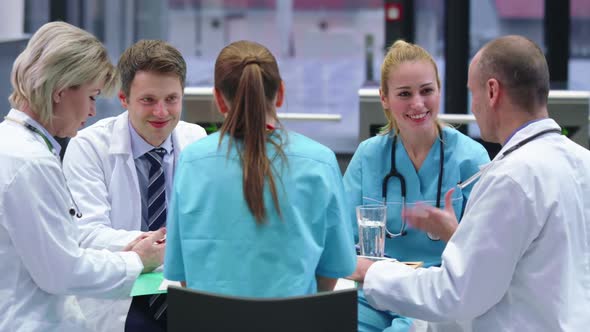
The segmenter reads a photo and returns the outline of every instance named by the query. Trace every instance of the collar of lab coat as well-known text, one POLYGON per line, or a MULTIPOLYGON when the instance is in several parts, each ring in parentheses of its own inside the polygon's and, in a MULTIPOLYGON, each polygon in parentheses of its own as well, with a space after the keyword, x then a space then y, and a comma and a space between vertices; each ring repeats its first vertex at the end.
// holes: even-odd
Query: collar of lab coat
MULTIPOLYGON (((47 130, 46 128, 25 113, 19 110, 13 108, 9 112, 9 114, 5 117, 14 119, 18 121, 24 122, 34 127, 41 132, 50 143, 52 147, 51 153, 59 157, 61 150, 61 146, 55 139, 47 130)), ((41 142, 45 143, 41 137, 39 136, 41 142)), ((33 134, 36 136, 39 134, 33 134)))
POLYGON ((561 129, 559 125, 552 118, 548 118, 538 121, 534 122, 517 131, 506 144, 502 148, 499 152, 494 159, 494 161, 500 158, 503 153, 515 145, 528 138, 542 131, 550 129, 561 129))
POLYGON ((468 179, 462 182, 461 188, 468 186, 484 174, 493 167, 496 161, 502 158, 503 153, 513 146, 530 137, 542 131, 549 129, 560 129, 560 127, 553 119, 547 118, 530 124, 518 130, 508 142, 499 152, 492 161, 479 167, 479 171, 468 179))
POLYGON ((109 149, 109 154, 123 154, 130 155, 132 154, 131 141, 130 135, 128 127, 128 112, 126 111, 119 115, 114 122, 113 127, 111 139, 111 143, 109 149))

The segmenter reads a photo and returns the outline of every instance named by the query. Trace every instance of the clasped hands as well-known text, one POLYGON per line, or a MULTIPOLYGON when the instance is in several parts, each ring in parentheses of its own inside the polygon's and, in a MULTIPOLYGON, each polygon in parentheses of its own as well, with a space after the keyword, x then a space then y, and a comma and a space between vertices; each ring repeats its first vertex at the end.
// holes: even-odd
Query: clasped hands
POLYGON ((166 228, 163 227, 156 231, 144 232, 124 247, 122 251, 132 251, 138 254, 144 266, 142 273, 150 272, 163 264, 165 251, 166 228))

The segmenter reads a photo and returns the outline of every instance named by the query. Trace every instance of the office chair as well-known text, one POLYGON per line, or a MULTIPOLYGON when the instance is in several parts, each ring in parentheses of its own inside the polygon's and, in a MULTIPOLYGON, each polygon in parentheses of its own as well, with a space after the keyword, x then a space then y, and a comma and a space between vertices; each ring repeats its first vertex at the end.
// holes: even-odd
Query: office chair
POLYGON ((171 285, 168 289, 168 332, 199 331, 215 332, 220 331, 240 331, 323 332, 336 331, 340 332, 357 331, 357 289, 352 289, 286 298, 253 298, 228 296, 203 292, 171 285))

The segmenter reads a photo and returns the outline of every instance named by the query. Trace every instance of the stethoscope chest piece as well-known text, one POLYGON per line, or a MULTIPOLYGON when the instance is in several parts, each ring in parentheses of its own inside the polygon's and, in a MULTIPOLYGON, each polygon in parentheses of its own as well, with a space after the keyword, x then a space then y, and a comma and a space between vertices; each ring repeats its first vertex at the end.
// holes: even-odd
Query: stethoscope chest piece
POLYGON ((427 235, 430 240, 436 241, 440 240, 440 237, 433 234, 429 232, 427 232, 427 235))

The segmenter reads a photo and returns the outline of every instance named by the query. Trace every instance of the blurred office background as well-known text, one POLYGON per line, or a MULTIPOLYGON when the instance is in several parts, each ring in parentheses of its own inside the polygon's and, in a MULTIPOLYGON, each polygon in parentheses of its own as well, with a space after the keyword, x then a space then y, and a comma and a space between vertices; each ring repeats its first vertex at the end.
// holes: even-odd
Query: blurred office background
MULTIPOLYGON (((311 136, 343 155, 352 154, 359 142, 359 87, 379 85, 380 67, 385 49, 392 40, 399 37, 416 42, 432 53, 439 65, 443 87, 442 112, 469 114, 469 98, 466 87, 467 66, 471 58, 484 43, 500 35, 517 34, 527 36, 539 44, 547 53, 552 71, 552 89, 590 90, 590 0, 582 0, 337 0, 11 0, 0 3, 0 94, 0 116, 8 113, 9 75, 13 60, 24 46, 30 34, 43 24, 52 20, 64 20, 85 29, 104 41, 114 62, 128 45, 142 38, 165 39, 181 50, 188 63, 188 87, 212 87, 214 60, 221 48, 232 41, 246 39, 257 41, 267 46, 277 57, 287 89, 286 104, 280 111, 287 113, 335 114, 340 116, 340 121, 286 121, 287 127, 311 136)), ((102 99, 96 116, 89 123, 121 113, 122 109, 115 99, 102 99)), ((477 126, 471 125, 462 129, 474 137, 478 136, 477 126)))

